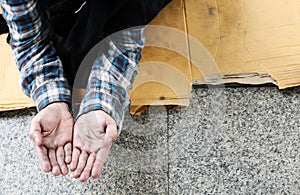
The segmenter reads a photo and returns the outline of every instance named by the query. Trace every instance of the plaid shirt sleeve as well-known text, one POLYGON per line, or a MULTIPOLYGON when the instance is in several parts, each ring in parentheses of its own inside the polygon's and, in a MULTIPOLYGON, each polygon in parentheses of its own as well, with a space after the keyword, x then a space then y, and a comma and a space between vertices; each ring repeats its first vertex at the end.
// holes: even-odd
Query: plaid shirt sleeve
POLYGON ((51 40, 51 33, 47 16, 45 11, 37 0, 0 0, 4 18, 6 19, 10 30, 11 40, 10 44, 19 69, 21 73, 21 85, 23 90, 26 95, 31 97, 36 103, 38 111, 42 109, 51 103, 56 102, 65 102, 70 104, 71 100, 71 91, 66 79, 64 76, 62 64, 57 55, 51 40))
POLYGON ((81 103, 78 116, 93 110, 102 110, 111 116, 116 121, 118 133, 119 135, 121 132, 122 126, 124 119, 124 112, 130 107, 130 100, 127 91, 131 88, 138 69, 138 63, 141 57, 141 51, 144 45, 145 40, 143 35, 144 29, 142 28, 133 28, 135 29, 125 30, 110 37, 108 43, 108 49, 100 54, 95 61, 92 67, 91 74, 90 74, 85 96, 81 103))

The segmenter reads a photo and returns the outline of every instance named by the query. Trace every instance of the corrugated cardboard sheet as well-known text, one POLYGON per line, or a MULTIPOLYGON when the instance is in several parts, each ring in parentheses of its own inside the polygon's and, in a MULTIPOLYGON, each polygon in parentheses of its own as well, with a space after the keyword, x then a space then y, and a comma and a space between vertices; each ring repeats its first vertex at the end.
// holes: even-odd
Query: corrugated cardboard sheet
MULTIPOLYGON (((140 105, 150 105, 173 104, 188 105, 190 96, 190 89, 192 84, 205 84, 212 80, 214 84, 234 82, 248 84, 274 83, 281 89, 300 85, 300 1, 294 0, 211 0, 196 1, 192 0, 173 0, 159 15, 151 24, 166 26, 172 28, 151 27, 146 30, 147 43, 144 50, 139 74, 130 93, 134 112, 141 109, 140 105)), ((23 95, 18 84, 19 74, 12 57, 9 47, 5 42, 6 35, 0 37, 0 110, 8 110, 33 106, 32 101, 23 95)))

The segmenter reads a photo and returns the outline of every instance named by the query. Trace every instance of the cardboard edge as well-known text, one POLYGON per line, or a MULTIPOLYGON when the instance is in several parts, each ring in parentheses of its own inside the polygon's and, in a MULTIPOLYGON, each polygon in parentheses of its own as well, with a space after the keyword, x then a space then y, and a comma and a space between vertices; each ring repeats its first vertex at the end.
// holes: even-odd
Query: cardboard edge
POLYGON ((193 85, 218 85, 234 83, 243 84, 253 85, 272 84, 278 86, 278 84, 276 80, 270 75, 266 72, 251 72, 249 73, 225 73, 213 75, 208 77, 195 80, 193 80, 193 85))

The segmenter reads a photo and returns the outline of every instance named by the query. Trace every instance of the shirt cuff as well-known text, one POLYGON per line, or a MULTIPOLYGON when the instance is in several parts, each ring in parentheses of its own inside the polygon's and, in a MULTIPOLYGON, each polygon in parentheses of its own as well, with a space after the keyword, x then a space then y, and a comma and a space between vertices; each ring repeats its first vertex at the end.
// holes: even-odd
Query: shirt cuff
POLYGON ((36 105, 38 111, 40 111, 47 106, 52 103, 57 102, 64 102, 68 104, 70 107, 71 101, 71 91, 69 86, 67 82, 63 80, 52 80, 54 81, 49 81, 38 87, 31 93, 31 97, 34 101, 36 105))

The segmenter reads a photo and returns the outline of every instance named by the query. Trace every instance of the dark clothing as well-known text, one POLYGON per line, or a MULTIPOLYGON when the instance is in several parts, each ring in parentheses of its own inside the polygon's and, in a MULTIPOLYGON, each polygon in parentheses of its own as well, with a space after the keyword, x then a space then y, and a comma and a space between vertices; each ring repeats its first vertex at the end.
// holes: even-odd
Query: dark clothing
POLYGON ((73 81, 79 66, 83 58, 92 47, 100 41, 109 35, 124 29, 136 26, 146 25, 148 23, 155 17, 164 6, 168 4, 171 0, 113 0, 109 1, 97 0, 91 0, 86 3, 78 13, 75 13, 85 1, 83 0, 64 0, 60 1, 54 0, 48 0, 47 5, 50 11, 50 16, 52 25, 56 34, 53 40, 55 44, 58 54, 62 60, 65 73, 70 85, 73 86, 73 81))
MULTIPOLYGON (((171 0, 105 0, 88 0, 81 10, 75 13, 86 0, 45 0, 45 6, 49 8, 51 21, 55 33, 61 37, 63 37, 65 41, 64 48, 68 51, 76 55, 80 54, 83 56, 97 43, 107 36, 115 32, 135 26, 147 25, 171 0)), ((5 21, 0 14, 0 34, 8 33, 8 28, 5 21)))
POLYGON ((74 2, 74 0, 63 0, 59 2, 52 0, 48 0, 48 7, 50 7, 50 16, 54 30, 57 34, 65 38, 66 42, 64 46, 66 50, 76 54, 80 54, 85 55, 93 46, 104 38, 113 33, 131 27, 145 25, 151 21, 159 12, 159 11, 172 0, 112 0, 108 1, 100 0, 88 0, 78 13, 74 13, 85 1, 81 0, 74 2))
POLYGON ((8 33, 9 31, 8 27, 5 20, 1 14, 0 15, 0 34, 8 33))

